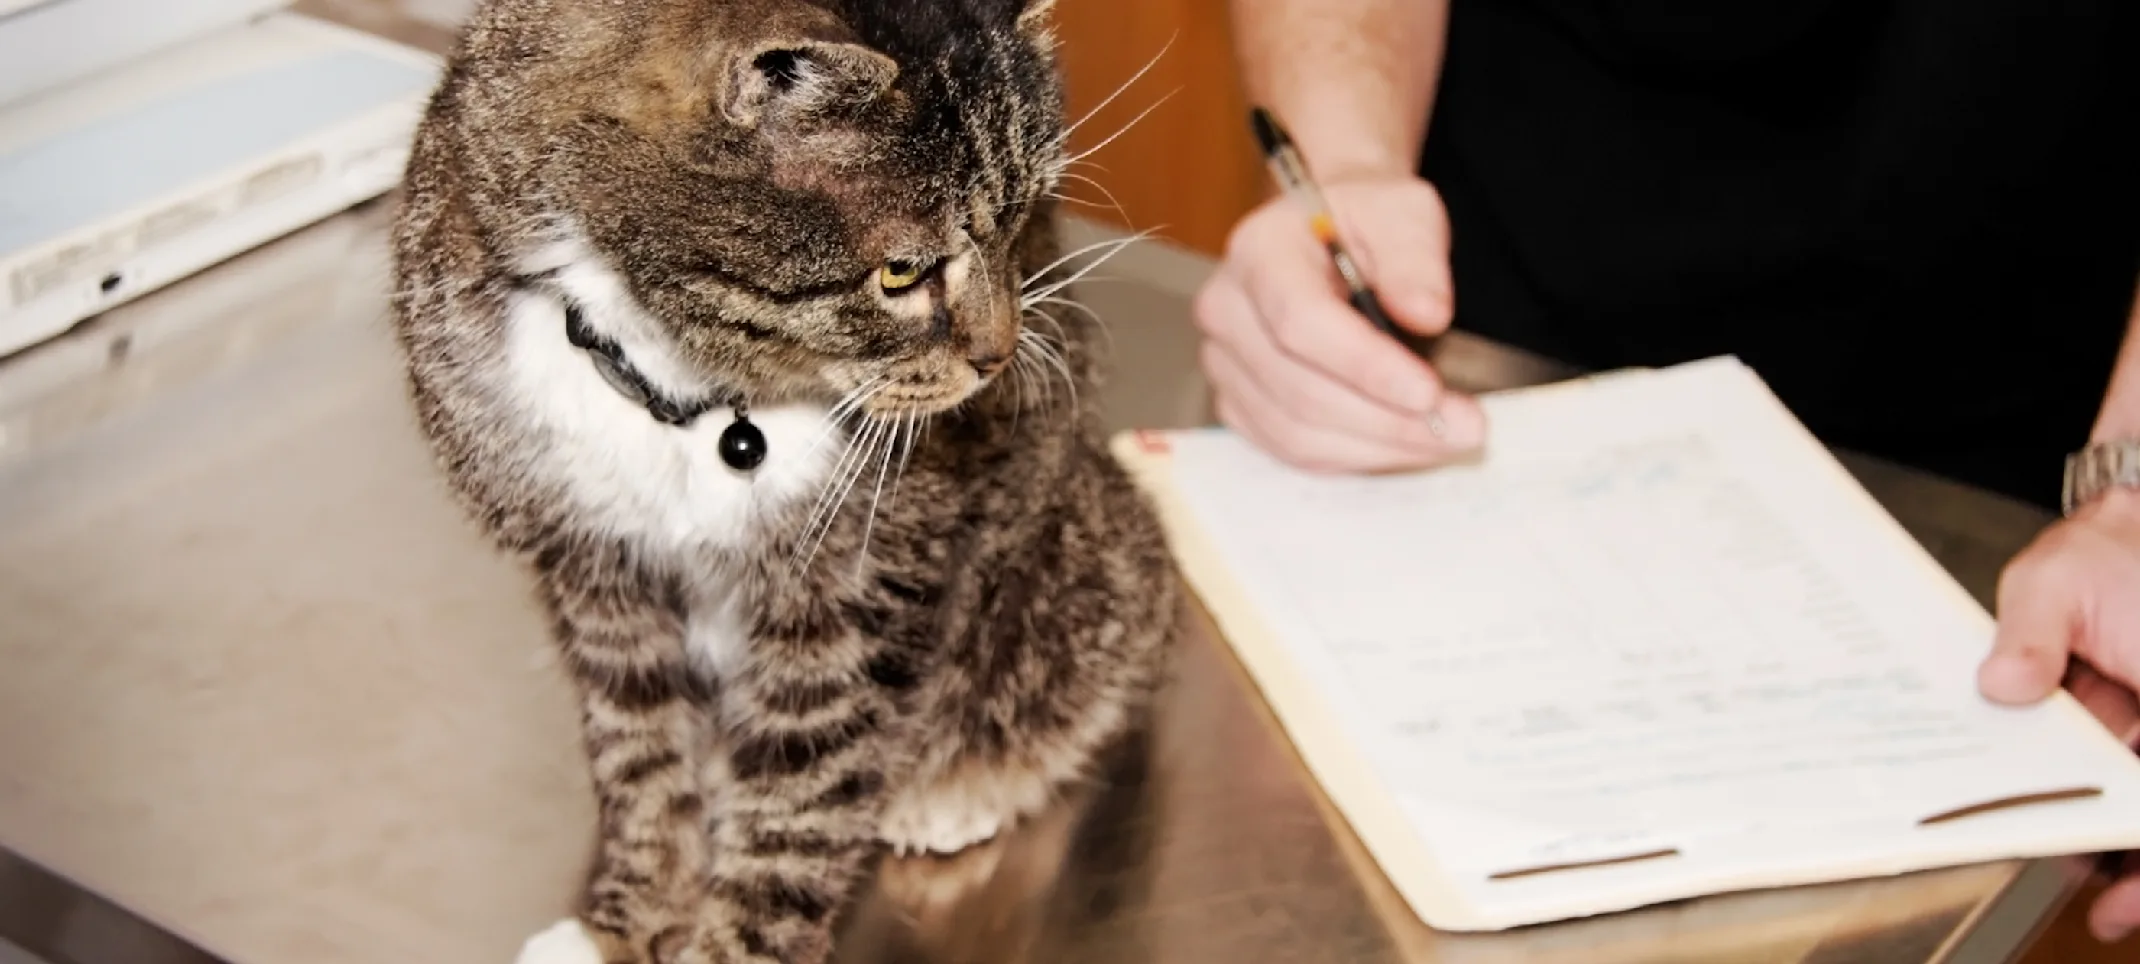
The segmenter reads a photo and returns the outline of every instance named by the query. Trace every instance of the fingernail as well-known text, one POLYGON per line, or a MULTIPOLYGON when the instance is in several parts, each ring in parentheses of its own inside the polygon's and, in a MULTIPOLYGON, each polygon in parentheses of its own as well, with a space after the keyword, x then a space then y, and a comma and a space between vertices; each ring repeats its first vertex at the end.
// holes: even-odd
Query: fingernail
POLYGON ((1459 401, 1452 400, 1449 404, 1438 406, 1436 411, 1429 416, 1429 427, 1441 444, 1456 452, 1469 453, 1479 450, 1485 443, 1486 430, 1475 411, 1459 401))

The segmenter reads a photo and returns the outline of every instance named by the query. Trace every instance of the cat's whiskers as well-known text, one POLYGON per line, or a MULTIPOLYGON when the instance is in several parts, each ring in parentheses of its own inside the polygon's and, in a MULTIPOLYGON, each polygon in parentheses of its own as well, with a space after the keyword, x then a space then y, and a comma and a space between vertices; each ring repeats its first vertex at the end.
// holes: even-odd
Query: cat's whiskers
POLYGON ((894 476, 892 492, 887 504, 896 503, 900 482, 903 478, 912 455, 917 444, 920 425, 929 417, 918 411, 908 413, 904 421, 904 444, 901 450, 898 469, 894 476))
POLYGON ((854 484, 867 469, 889 422, 874 415, 865 413, 864 426, 859 435, 850 437, 850 458, 843 459, 841 468, 836 469, 826 496, 821 498, 819 509, 813 513, 798 542, 798 549, 804 541, 809 543, 809 550, 802 560, 798 571, 807 571, 834 523, 854 484))
POLYGON ((1034 299, 1029 311, 1046 319, 1056 330, 1058 341, 1067 343, 1067 337, 1063 333, 1062 322, 1046 311, 1044 306, 1057 306, 1083 313, 1106 340, 1108 349, 1112 351, 1116 347, 1111 328, 1097 312, 1083 303, 1060 295, 1034 299))
POLYGON ((1107 327, 1104 321, 1093 309, 1081 302, 1058 295, 1054 295, 1035 299, 1031 302, 1032 310, 1041 314, 1055 326, 1059 335, 1061 331, 1060 322, 1052 316, 1039 311, 1043 306, 1053 305, 1083 313, 1086 317, 1103 330, 1107 327))
POLYGON ((1042 364, 1040 384, 1047 388, 1048 404, 1052 406, 1052 389, 1046 376, 1049 369, 1060 376, 1070 396, 1073 408, 1077 403, 1077 388, 1075 379, 1067 362, 1056 344, 1039 332, 1032 329, 1026 329, 1019 332, 1018 343, 1021 350, 1030 350, 1037 358, 1037 363, 1042 364))
POLYGON ((1019 401, 1014 413, 1013 434, 1017 429, 1017 420, 1028 405, 1027 391, 1045 407, 1052 407, 1052 387, 1045 384, 1045 374, 1026 347, 1025 339, 1021 337, 1012 358, 1013 370, 1019 389, 1019 401))
POLYGON ((885 444, 869 509, 865 521, 864 533, 855 558, 858 577, 866 563, 867 552, 877 518, 878 509, 884 492, 884 486, 893 464, 892 456, 899 443, 901 427, 905 421, 885 420, 885 444))
POLYGON ((921 411, 910 411, 893 419, 884 420, 887 426, 876 486, 856 561, 858 568, 863 565, 880 508, 894 503, 916 443, 919 426, 930 417, 921 411), (889 497, 884 490, 888 476, 891 484, 889 497), (897 456, 896 471, 893 464, 895 452, 897 456))
POLYGON ((1052 374, 1060 376, 1074 406, 1078 403, 1076 379, 1061 349, 1068 341, 1060 320, 1045 310, 1046 305, 1059 305, 1084 312, 1112 342, 1112 336, 1095 311, 1061 293, 1134 244, 1153 236, 1154 230, 1149 229, 1133 235, 1091 243, 1063 255, 1031 274, 1021 286, 1020 309, 1023 316, 1044 321, 1055 330, 1055 341, 1031 327, 1020 330, 1013 361, 1019 362, 1019 376, 1030 375, 1045 395, 1044 405, 1053 406, 1052 374), (1048 280, 1057 269, 1095 251, 1101 252, 1100 256, 1078 267, 1065 278, 1048 280), (1040 288, 1032 290, 1034 284, 1044 282, 1040 288))
POLYGON ((1091 175, 1080 173, 1070 169, 1074 167, 1090 168, 1101 174, 1108 174, 1107 169, 1093 162, 1087 161, 1079 161, 1072 164, 1065 165, 1056 175, 1059 180, 1083 183, 1105 192, 1107 189, 1091 175))
POLYGON ((1023 352, 1014 350, 1007 374, 1015 398, 1012 410, 1012 419, 1011 434, 1016 437, 1022 413, 1027 404, 1025 361, 1023 352))
POLYGON ((829 521, 828 509, 850 466, 856 462, 860 449, 859 443, 867 429, 866 424, 863 430, 850 435, 839 461, 828 475, 798 537, 794 550, 798 557, 804 554, 804 546, 809 543, 818 530, 821 518, 829 521))
POLYGON ((862 429, 850 437, 848 450, 835 470, 796 543, 799 553, 806 542, 809 548, 799 561, 799 569, 807 570, 858 481, 874 463, 877 477, 857 557, 858 566, 865 557, 880 508, 889 503, 884 492, 888 480, 891 485, 891 499, 895 500, 912 454, 930 417, 921 411, 911 411, 887 417, 864 412, 862 429))
POLYGON ((875 417, 866 412, 861 412, 862 425, 848 434, 840 457, 828 475, 826 482, 812 507, 804 527, 802 539, 798 541, 797 550, 822 523, 829 526, 835 494, 841 489, 841 480, 853 469, 858 468, 864 451, 863 444, 874 427, 875 417))
POLYGON ((1094 208, 1107 208, 1107 205, 1085 199, 1054 192, 1049 192, 1044 196, 1054 201, 1094 208))
POLYGON ((1066 144, 1070 136, 1080 127, 1091 120, 1100 112, 1125 92, 1159 63, 1172 47, 1180 34, 1177 30, 1155 55, 1106 97, 1077 120, 1067 125, 1058 136, 1058 144, 1066 144))
POLYGON ((1026 318, 1044 322, 1054 332, 1052 343, 1039 331, 1030 329, 1020 335, 1030 334, 1050 349, 1057 349, 1068 344, 1068 336, 1060 320, 1037 305, 1024 310, 1026 318))
POLYGON ((1111 175, 1111 170, 1104 165, 1096 161, 1079 157, 1065 157, 1058 158, 1052 169, 1058 179, 1066 177, 1078 168, 1088 169, 1093 172, 1100 175, 1111 175))
POLYGON ((1021 290, 1021 308, 1030 308, 1038 303, 1037 299, 1054 296, 1071 285, 1076 283, 1135 243, 1150 238, 1157 229, 1148 229, 1131 236, 1099 242, 1079 249, 1038 272, 1027 282, 1029 286, 1066 261, 1099 248, 1108 248, 1102 256, 1080 267, 1069 277, 1050 283, 1036 291, 1021 290))
MULTIPOLYGON (((1131 221, 1124 206, 1116 196, 1095 179, 1079 174, 1067 172, 1057 172, 1057 180, 1074 181, 1087 185, 1104 196, 1115 213, 1125 222, 1131 221)), ((1099 203, 1080 198, 1075 198, 1058 190, 1049 192, 1048 196, 1057 200, 1094 207, 1103 207, 1099 203)))
MULTIPOLYGON (((1167 92, 1112 133, 1092 145, 1074 153, 1069 152, 1070 139, 1077 130, 1095 117, 1153 68, 1172 46, 1175 38, 1170 38, 1167 44, 1132 76, 1076 121, 1066 126, 1056 139, 1053 149, 1060 153, 1047 170, 1051 188, 1065 180, 1080 180, 1097 188, 1108 197, 1118 214, 1124 211, 1121 203, 1089 177, 1073 173, 1072 168, 1085 166, 1104 173, 1106 169, 1090 159, 1133 129, 1179 92, 1179 87, 1167 92)), ((1075 200, 1052 190, 1050 195, 1061 200, 1075 200)))
POLYGON ((829 417, 838 418, 844 417, 845 413, 863 404, 876 393, 891 376, 887 373, 880 373, 852 388, 838 400, 829 413, 829 417))
POLYGON ((836 431, 840 430, 848 417, 888 386, 889 374, 879 374, 851 389, 827 412, 825 426, 804 454, 801 461, 806 463, 836 431))
POLYGON ((1134 117, 1115 132, 1097 143, 1075 154, 1067 155, 1057 163, 1056 170, 1059 176, 1071 166, 1084 161, 1105 148, 1124 135, 1173 97, 1181 88, 1177 88, 1161 96, 1158 100, 1134 117))
POLYGON ((874 444, 878 423, 872 419, 866 423, 854 449, 856 457, 846 464, 846 468, 832 479, 820 511, 805 529, 798 549, 804 542, 809 546, 799 563, 799 571, 807 571, 837 518, 854 481, 858 478, 867 465, 867 453, 874 444))
POLYGON ((1052 272, 1086 254, 1113 246, 1123 246, 1129 243, 1149 237, 1152 233, 1148 230, 1126 238, 1112 238, 1088 244, 1060 256, 1046 265, 1030 273, 1021 285, 1021 296, 1031 295, 1029 290, 1035 283, 1043 280, 1052 272))

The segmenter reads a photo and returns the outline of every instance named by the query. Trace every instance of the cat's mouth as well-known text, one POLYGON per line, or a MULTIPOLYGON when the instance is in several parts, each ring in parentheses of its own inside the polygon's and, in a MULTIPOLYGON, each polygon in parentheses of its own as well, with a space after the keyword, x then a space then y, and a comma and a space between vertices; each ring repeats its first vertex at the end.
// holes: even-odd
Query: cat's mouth
POLYGON ((963 397, 951 394, 936 394, 924 396, 897 396, 887 395, 873 401, 864 408, 871 414, 884 417, 927 416, 939 414, 956 407, 963 397))
POLYGON ((970 399, 988 384, 989 378, 968 365, 916 360, 864 375, 853 382, 846 396, 852 406, 872 416, 898 418, 936 415, 955 408, 970 399))

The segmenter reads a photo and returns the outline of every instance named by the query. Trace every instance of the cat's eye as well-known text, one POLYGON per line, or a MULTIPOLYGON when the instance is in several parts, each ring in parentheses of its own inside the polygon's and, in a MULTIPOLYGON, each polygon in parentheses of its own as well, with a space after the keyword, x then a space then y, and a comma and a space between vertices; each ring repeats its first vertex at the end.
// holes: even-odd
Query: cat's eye
POLYGON ((881 266, 878 273, 878 279, 882 288, 888 292, 900 292, 912 287, 921 280, 923 273, 923 266, 917 262, 905 260, 891 260, 881 266))

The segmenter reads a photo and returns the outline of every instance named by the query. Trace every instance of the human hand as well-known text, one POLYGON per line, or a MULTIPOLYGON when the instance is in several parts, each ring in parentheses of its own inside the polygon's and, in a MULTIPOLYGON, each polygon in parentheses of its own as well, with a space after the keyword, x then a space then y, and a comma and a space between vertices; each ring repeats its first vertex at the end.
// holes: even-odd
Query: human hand
MULTIPOLYGON (((1199 361, 1214 390, 1219 419, 1260 447, 1296 467, 1325 472, 1376 472, 1429 467, 1483 445, 1487 426, 1477 401, 1446 390, 1435 370, 1417 354, 1380 332, 1352 308, 1326 252, 1311 232, 1307 214, 1290 199, 1279 196, 1245 217, 1230 237, 1224 262, 1195 299, 1194 317, 1204 337, 1199 361)), ((1429 335, 1445 331, 1453 315, 1446 213, 1434 188, 1415 176, 1381 176, 1329 182, 1321 187, 1346 245, 1394 321, 1414 334, 1429 335)))
MULTIPOLYGON (((1987 696, 2002 703, 2023 704, 2042 700, 2064 683, 2074 696, 2130 747, 2140 739, 2140 604, 2140 493, 2115 489, 2069 518, 2049 528, 2005 568, 1998 589, 1999 624, 1993 653, 1980 668, 1980 687, 1987 696)), ((2140 927, 2140 871, 2115 882, 2091 907, 2090 925, 2097 938, 2113 944, 2140 927)))

